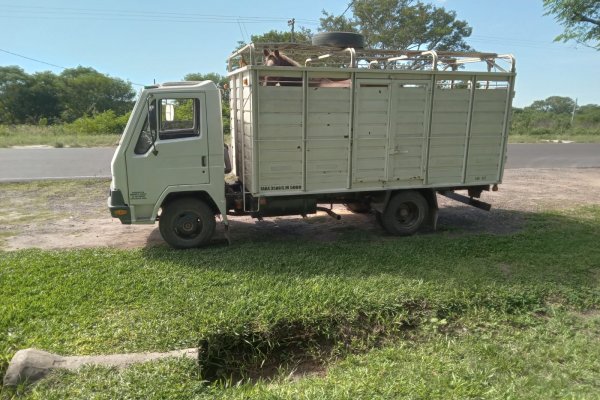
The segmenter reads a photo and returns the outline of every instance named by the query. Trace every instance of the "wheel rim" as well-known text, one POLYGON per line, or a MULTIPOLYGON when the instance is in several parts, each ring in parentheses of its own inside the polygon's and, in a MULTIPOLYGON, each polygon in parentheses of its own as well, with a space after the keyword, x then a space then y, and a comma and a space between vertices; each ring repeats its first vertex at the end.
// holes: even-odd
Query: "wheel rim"
POLYGON ((398 223, 404 227, 408 228, 415 225, 419 219, 419 210, 418 206, 414 203, 411 202, 401 203, 396 211, 395 218, 398 223))
POLYGON ((179 237, 183 239, 194 239, 201 233, 202 229, 202 221, 196 213, 190 212, 185 212, 178 215, 175 222, 174 227, 174 231, 177 235, 179 237))

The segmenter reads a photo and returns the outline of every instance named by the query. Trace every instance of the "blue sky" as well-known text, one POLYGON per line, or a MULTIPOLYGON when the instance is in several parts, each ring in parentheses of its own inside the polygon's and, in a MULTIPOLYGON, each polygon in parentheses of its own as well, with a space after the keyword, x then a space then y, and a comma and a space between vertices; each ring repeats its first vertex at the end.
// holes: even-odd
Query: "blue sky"
MULTIPOLYGON (((178 80, 190 72, 216 72, 225 75, 225 60, 239 40, 247 40, 251 34, 259 34, 272 29, 288 30, 287 20, 294 17, 298 25, 316 30, 322 9, 340 15, 346 8, 349 0, 245 1, 139 0, 111 0, 95 1, 73 0, 0 0, 0 24, 3 28, 0 37, 0 49, 64 67, 89 66, 107 74, 141 84, 178 80)), ((535 100, 557 95, 578 98, 579 104, 600 103, 600 52, 581 46, 553 42, 553 38, 561 32, 561 28, 551 16, 543 16, 542 0, 431 0, 434 4, 456 11, 458 18, 467 20, 473 30, 473 36, 467 40, 476 50, 515 54, 517 62, 516 106, 525 106, 535 100)), ((49 70, 59 73, 61 69, 0 51, 0 65, 19 65, 28 72, 49 70)))

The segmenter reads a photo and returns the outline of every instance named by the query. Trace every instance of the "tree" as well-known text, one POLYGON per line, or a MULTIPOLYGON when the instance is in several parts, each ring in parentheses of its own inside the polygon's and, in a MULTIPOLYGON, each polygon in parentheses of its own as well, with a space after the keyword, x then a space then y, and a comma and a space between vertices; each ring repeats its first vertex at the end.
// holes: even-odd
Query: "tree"
POLYGON ((216 85, 223 89, 222 106, 222 116, 223 128, 224 134, 230 134, 230 114, 229 95, 229 91, 225 90, 229 82, 228 77, 221 75, 217 73, 208 73, 204 74, 200 73, 190 73, 184 76, 184 80, 189 81, 202 81, 209 80, 213 81, 216 85))
POLYGON ((217 73, 211 73, 213 72, 204 74, 200 73, 190 73, 184 76, 184 81, 201 81, 210 80, 214 82, 218 86, 222 88, 229 81, 228 78, 217 73))
MULTIPOLYGON (((261 43, 265 42, 276 43, 292 43, 292 35, 290 31, 282 31, 272 30, 260 35, 251 35, 250 41, 254 43, 261 43)), ((312 34, 310 30, 300 26, 299 30, 294 32, 294 38, 293 42, 298 43, 311 44, 312 34)), ((243 42, 238 42, 241 48, 244 44, 243 42)))
POLYGON ((600 50, 600 2, 597 0, 544 0, 545 15, 554 15, 555 19, 564 27, 564 32, 555 38, 555 41, 567 41, 572 40, 590 47, 600 50))
POLYGON ((59 121, 62 110, 61 95, 61 83, 58 77, 51 72, 47 71, 33 74, 30 79, 27 91, 28 105, 27 111, 28 117, 26 122, 39 123, 44 120, 51 123, 59 121))
POLYGON ((466 21, 457 20, 455 11, 447 11, 443 8, 413 0, 355 0, 350 5, 353 16, 349 18, 342 16, 335 16, 323 11, 324 16, 321 21, 320 31, 350 31, 362 33, 365 37, 368 46, 372 48, 390 49, 439 50, 468 51, 473 49, 463 40, 471 34, 472 30, 466 21))
POLYGON ((8 67, 0 67, 0 123, 38 123, 42 120, 53 122, 59 119, 61 111, 60 94, 60 82, 52 72, 41 72, 31 75, 27 74, 20 67, 10 66, 8 67))
POLYGON ((132 88, 131 84, 120 79, 110 77, 99 72, 92 68, 78 66, 77 68, 67 69, 61 73, 60 77, 63 83, 62 98, 64 109, 62 116, 64 121, 70 122, 79 117, 96 113, 101 113, 108 110, 112 110, 118 115, 124 114, 130 110, 132 106, 135 93, 132 88))
POLYGON ((125 114, 131 109, 134 93, 131 84, 120 79, 110 77, 100 73, 91 68, 80 67, 66 70, 58 76, 51 72, 41 72, 30 75, 17 66, 0 67, 0 123, 38 123, 42 120, 52 123, 57 122, 71 122, 81 117, 112 110, 117 115, 125 114))
POLYGON ((575 106, 575 102, 572 98, 568 97, 556 96, 551 96, 544 100, 539 100, 535 101, 529 106, 524 109, 530 109, 530 110, 556 114, 571 114, 575 106))
POLYGON ((30 84, 30 77, 22 68, 15 66, 8 66, 6 67, 0 67, 0 123, 14 123, 23 122, 27 115, 27 91, 30 84))

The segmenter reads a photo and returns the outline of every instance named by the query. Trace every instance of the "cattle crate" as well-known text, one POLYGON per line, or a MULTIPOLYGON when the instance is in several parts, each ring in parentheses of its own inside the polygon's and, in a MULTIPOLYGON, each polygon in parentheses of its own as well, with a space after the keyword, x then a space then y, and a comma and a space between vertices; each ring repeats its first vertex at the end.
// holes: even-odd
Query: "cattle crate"
POLYGON ((514 93, 515 63, 513 56, 490 53, 474 53, 398 51, 339 49, 283 43, 249 44, 229 57, 232 151, 235 159, 234 172, 243 183, 246 192, 254 196, 276 196, 415 188, 449 188, 501 184, 504 167, 512 98, 514 93), (287 62, 277 63, 277 57, 287 62))

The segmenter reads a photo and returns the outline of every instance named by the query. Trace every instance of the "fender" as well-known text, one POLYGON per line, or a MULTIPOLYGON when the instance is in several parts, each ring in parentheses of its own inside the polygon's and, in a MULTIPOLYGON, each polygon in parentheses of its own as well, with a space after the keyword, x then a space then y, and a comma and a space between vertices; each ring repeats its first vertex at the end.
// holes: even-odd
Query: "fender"
POLYGON ((228 225, 227 213, 224 187, 219 190, 215 194, 214 185, 208 184, 201 184, 199 185, 184 185, 168 186, 161 194, 155 205, 152 215, 151 220, 156 221, 158 214, 158 212, 166 198, 170 195, 176 193, 193 195, 195 193, 204 193, 210 197, 217 207, 221 215, 222 219, 224 225, 228 225))

